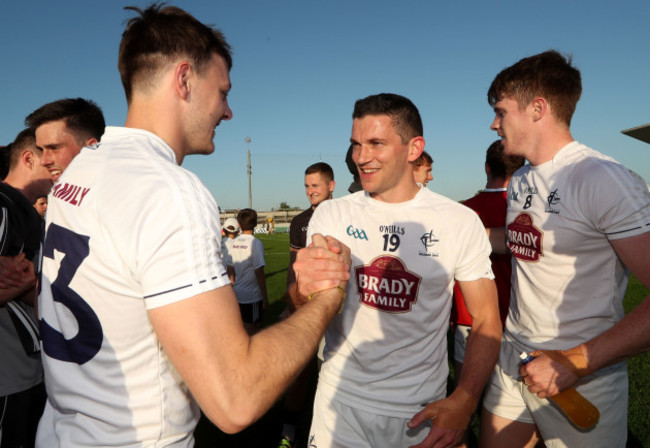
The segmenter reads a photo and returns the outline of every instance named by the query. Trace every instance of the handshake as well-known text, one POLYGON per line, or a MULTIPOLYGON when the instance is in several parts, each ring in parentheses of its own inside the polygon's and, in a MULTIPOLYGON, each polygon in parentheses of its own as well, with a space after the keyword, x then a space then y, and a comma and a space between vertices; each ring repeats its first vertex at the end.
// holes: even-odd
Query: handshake
POLYGON ((295 293, 291 295, 293 305, 297 310, 311 300, 323 300, 331 304, 332 308, 340 312, 344 306, 346 286, 350 276, 350 266, 351 262, 350 249, 342 243, 330 236, 324 236, 320 234, 313 234, 311 245, 298 251, 294 267, 296 278, 295 293))

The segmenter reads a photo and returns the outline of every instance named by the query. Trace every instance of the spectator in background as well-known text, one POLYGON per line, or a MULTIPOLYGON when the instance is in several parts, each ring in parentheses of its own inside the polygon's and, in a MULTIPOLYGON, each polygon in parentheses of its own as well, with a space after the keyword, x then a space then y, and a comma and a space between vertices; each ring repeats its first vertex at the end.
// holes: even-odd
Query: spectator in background
POLYGON ((34 207, 41 217, 44 218, 47 208, 47 195, 43 195, 39 197, 38 197, 34 203, 34 207))
MULTIPOLYGON (((40 346, 34 308, 37 272, 42 226, 42 220, 32 204, 39 197, 47 194, 52 185, 50 173, 40 164, 40 151, 36 149, 33 129, 26 129, 19 134, 10 146, 9 172, 0 186, 0 262, 5 270, 10 266, 17 267, 16 285, 1 290, 0 305, 0 446, 8 448, 33 447, 38 423, 45 403, 45 392, 40 354, 40 346)), ((11 281, 4 274, 3 281, 11 281)))
POLYGON ((359 172, 357 167, 352 159, 352 151, 353 149, 351 144, 347 151, 345 161, 350 173, 353 175, 353 181, 348 188, 348 192, 351 194, 363 190, 360 180, 359 172))
POLYGON ((236 218, 229 217, 225 220, 223 226, 224 233, 226 238, 231 240, 237 237, 241 229, 239 224, 236 218))
POLYGON ((67 98, 45 104, 26 117, 25 124, 35 130, 37 148, 42 152, 41 162, 51 173, 52 179, 56 182, 75 156, 79 154, 82 147, 89 146, 98 142, 104 132, 105 122, 101 109, 92 101, 81 98, 67 98))
POLYGON ((432 171, 433 158, 424 150, 422 153, 413 163, 415 167, 413 172, 416 183, 426 186, 429 181, 433 180, 432 171))
MULTIPOLYGON (((293 266, 296 258, 297 251, 306 246, 306 241, 309 223, 314 212, 321 203, 332 198, 335 186, 334 173, 330 165, 324 162, 319 162, 309 166, 305 171, 304 185, 306 195, 310 203, 310 207, 293 218, 290 224, 289 237, 290 235, 290 259, 287 278, 287 293, 290 295, 295 288, 295 274, 293 266)), ((288 306, 292 306, 291 299, 288 306)))
POLYGON ((233 285, 235 282, 235 274, 233 265, 228 265, 228 254, 231 249, 235 239, 241 230, 238 222, 236 218, 227 218, 224 222, 222 229, 224 233, 224 236, 221 243, 221 259, 223 260, 229 279, 233 285))
POLYGON ((264 268, 265 264, 263 243, 254 236, 254 230, 257 225, 257 214, 255 210, 246 208, 239 211, 237 218, 242 233, 235 239, 231 239, 232 243, 227 243, 226 266, 234 268, 230 271, 234 281, 234 291, 238 301, 244 325, 250 335, 255 334, 258 330, 263 316, 263 312, 268 306, 268 301, 264 268))
MULTIPOLYGON (((294 311, 293 302, 296 295, 296 289, 294 265, 298 251, 306 246, 307 233, 309 228, 309 223, 314 212, 319 205, 325 201, 331 199, 335 188, 334 172, 330 165, 324 162, 319 162, 309 166, 305 171, 304 185, 306 194, 311 206, 307 209, 292 219, 289 232, 290 236, 290 260, 288 269, 286 294, 288 298, 288 307, 282 318, 294 311)), ((277 448, 292 448, 296 446, 296 431, 301 419, 301 413, 305 400, 310 375, 314 370, 317 363, 314 358, 295 380, 286 392, 283 401, 283 424, 281 440, 277 448)), ((322 341, 317 355, 322 358, 322 341)))

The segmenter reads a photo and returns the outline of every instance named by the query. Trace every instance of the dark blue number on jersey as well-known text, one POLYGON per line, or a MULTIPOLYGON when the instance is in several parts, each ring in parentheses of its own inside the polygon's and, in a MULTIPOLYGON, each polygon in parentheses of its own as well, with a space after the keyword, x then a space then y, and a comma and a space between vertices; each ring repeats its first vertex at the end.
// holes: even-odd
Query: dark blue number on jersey
POLYGON ((77 270, 83 261, 89 254, 89 237, 77 234, 56 224, 51 224, 47 232, 42 256, 54 259, 54 249, 64 254, 59 269, 57 278, 51 285, 53 300, 67 307, 74 316, 78 326, 78 332, 72 339, 65 339, 62 333, 50 326, 45 320, 41 319, 40 326, 44 352, 50 357, 63 361, 83 364, 92 359, 100 349, 103 338, 103 333, 99 319, 91 307, 73 290, 69 286, 77 270))
POLYGON ((384 234, 383 236, 384 240, 384 244, 383 249, 385 251, 396 252, 399 247, 400 243, 400 239, 398 235, 396 234, 384 234))

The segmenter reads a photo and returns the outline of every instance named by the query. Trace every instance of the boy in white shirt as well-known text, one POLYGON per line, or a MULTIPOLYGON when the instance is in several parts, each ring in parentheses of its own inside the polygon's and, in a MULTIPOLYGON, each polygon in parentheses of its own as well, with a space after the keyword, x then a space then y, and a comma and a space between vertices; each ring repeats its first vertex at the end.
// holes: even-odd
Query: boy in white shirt
POLYGON ((224 245, 227 249, 226 265, 230 274, 232 265, 234 269, 234 277, 233 281, 234 291, 237 297, 245 328, 251 335, 257 332, 262 316, 262 311, 268 307, 268 302, 264 270, 265 263, 264 256, 264 248, 262 242, 253 236, 254 230, 257 224, 257 211, 248 208, 241 210, 236 217, 241 230, 241 235, 234 239, 230 240, 230 244, 224 245))

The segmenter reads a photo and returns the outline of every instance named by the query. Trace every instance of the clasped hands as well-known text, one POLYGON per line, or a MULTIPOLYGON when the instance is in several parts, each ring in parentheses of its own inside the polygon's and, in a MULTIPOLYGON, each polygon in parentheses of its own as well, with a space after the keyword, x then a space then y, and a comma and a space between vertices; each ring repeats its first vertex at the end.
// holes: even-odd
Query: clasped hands
POLYGON ((16 256, 0 256, 0 303, 5 303, 19 296, 31 288, 36 284, 36 279, 33 265, 30 261, 26 259, 24 254, 20 254, 16 256))
MULTIPOLYGON (((313 234, 311 245, 298 251, 296 256, 296 260, 293 266, 296 274, 296 286, 298 293, 294 299, 294 306, 298 308, 306 303, 310 297, 317 297, 319 292, 334 288, 340 287, 345 290, 350 275, 349 271, 351 262, 350 249, 345 245, 331 236, 324 236, 320 234, 313 234)), ((343 294, 336 294, 339 299, 338 307, 342 304, 343 294)))

